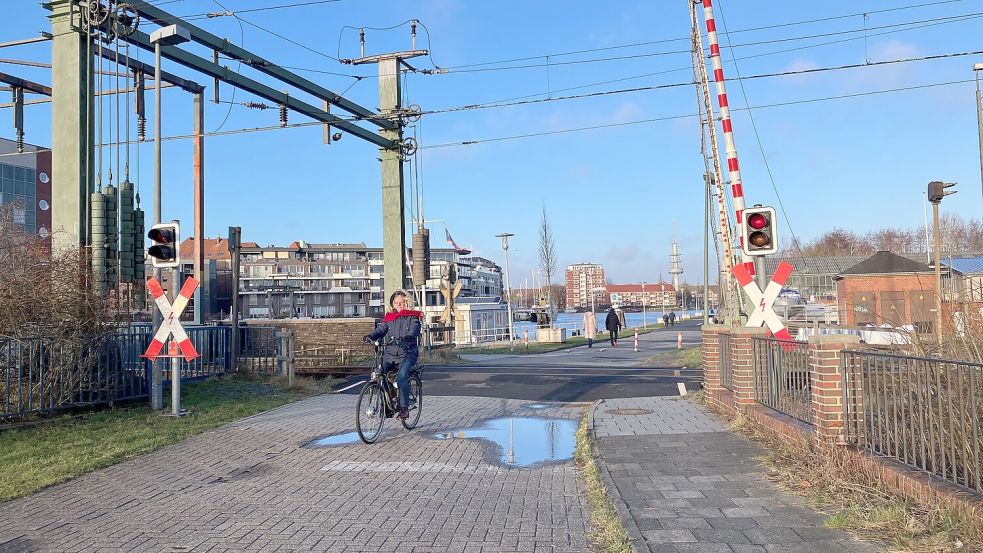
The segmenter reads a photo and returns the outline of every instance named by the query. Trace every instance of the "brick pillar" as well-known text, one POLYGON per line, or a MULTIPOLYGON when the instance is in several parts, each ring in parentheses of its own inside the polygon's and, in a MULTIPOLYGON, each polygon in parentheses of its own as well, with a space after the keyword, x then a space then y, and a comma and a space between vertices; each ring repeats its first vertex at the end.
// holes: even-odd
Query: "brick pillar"
POLYGON ((704 365, 703 377, 704 385, 707 394, 711 395, 717 390, 721 389, 720 378, 720 333, 727 333, 728 327, 721 325, 711 325, 702 326, 702 349, 704 365))
POLYGON ((731 329, 731 357, 732 363, 734 400, 736 408, 740 410, 742 406, 755 404, 754 385, 754 364, 752 344, 752 337, 763 337, 767 334, 764 328, 756 327, 739 327, 731 329))
POLYGON ((831 443, 845 443, 845 412, 843 396, 843 372, 841 368, 842 350, 858 347, 860 338, 853 335, 813 335, 808 340, 813 423, 819 440, 831 443))

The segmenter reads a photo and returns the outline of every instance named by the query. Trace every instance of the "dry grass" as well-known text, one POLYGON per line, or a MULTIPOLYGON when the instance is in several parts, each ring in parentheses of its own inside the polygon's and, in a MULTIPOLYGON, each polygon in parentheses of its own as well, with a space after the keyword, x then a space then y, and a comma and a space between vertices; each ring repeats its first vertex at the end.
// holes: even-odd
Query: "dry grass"
POLYGON ((575 461, 585 486, 590 520, 590 528, 587 536, 591 552, 596 553, 631 553, 632 549, 626 532, 603 483, 600 472, 592 453, 592 441, 587 428, 588 416, 586 412, 576 433, 575 461))
POLYGON ((807 497, 813 508, 830 515, 826 522, 827 527, 843 529, 863 539, 876 540, 888 543, 892 552, 905 553, 983 552, 983 520, 975 518, 942 501, 918 502, 884 486, 876 473, 860 462, 862 454, 840 446, 822 445, 804 441, 793 441, 765 428, 746 417, 740 416, 734 420, 734 429, 763 444, 768 452, 765 461, 770 470, 770 478, 791 493, 807 497))

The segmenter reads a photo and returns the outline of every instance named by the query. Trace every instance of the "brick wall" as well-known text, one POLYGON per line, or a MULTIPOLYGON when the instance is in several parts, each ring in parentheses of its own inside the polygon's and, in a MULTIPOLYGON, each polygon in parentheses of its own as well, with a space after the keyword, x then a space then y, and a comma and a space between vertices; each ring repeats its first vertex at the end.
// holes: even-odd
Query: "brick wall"
POLYGON ((340 348, 347 349, 345 356, 373 356, 372 346, 362 343, 362 337, 371 332, 375 327, 377 318, 336 318, 334 319, 279 319, 273 320, 253 319, 245 321, 244 325, 265 326, 272 326, 293 331, 296 337, 296 350, 299 355, 328 355, 341 357, 340 348))

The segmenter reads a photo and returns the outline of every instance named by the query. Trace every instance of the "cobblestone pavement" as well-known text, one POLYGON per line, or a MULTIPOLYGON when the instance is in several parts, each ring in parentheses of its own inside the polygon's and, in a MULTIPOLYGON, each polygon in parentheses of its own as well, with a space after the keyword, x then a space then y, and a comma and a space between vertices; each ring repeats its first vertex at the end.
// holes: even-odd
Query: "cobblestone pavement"
POLYGON ((764 453, 758 445, 727 430, 721 421, 696 404, 684 399, 667 397, 602 400, 592 410, 592 424, 601 458, 602 473, 636 552, 776 553, 881 552, 880 545, 854 540, 844 532, 823 527, 824 517, 807 508, 802 498, 785 494, 764 477, 766 469, 755 459, 764 453), (637 414, 619 414, 618 409, 651 411, 637 414))
POLYGON ((252 417, 42 491, 29 497, 0 505, 0 551, 94 552, 99 551, 196 551, 465 552, 580 552, 586 550, 586 514, 581 486, 571 461, 528 468, 510 467, 499 462, 501 450, 489 442, 469 439, 436 440, 432 434, 473 426, 477 421, 509 415, 578 419, 585 405, 546 404, 546 409, 527 409, 530 402, 472 397, 427 397, 419 429, 405 432, 395 419, 389 420, 379 443, 316 448, 302 447, 314 438, 354 431, 354 395, 331 395, 312 398, 252 417))

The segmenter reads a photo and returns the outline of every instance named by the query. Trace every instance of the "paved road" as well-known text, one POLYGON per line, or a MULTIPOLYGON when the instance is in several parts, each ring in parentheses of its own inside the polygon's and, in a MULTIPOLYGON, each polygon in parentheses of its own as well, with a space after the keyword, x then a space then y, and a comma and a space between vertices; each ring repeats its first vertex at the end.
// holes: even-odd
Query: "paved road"
MULTIPOLYGON (((639 352, 634 351, 633 336, 622 337, 616 348, 605 342, 597 341, 593 348, 582 346, 548 353, 524 355, 503 355, 463 354, 471 363, 459 365, 434 365, 425 367, 424 388, 427 394, 443 396, 475 396, 563 402, 590 401, 608 398, 678 395, 680 382, 690 391, 698 389, 703 373, 699 370, 648 365, 645 360, 658 353, 676 349, 678 333, 682 333, 684 345, 695 345, 700 339, 698 321, 686 321, 666 330, 660 330, 639 336, 639 352)), ((365 377, 353 377, 338 387, 343 388, 363 382, 365 377)), ((359 386, 353 386, 347 393, 357 393, 359 386)))

